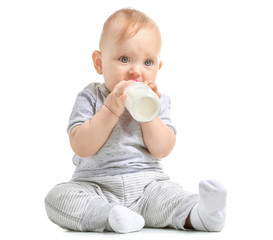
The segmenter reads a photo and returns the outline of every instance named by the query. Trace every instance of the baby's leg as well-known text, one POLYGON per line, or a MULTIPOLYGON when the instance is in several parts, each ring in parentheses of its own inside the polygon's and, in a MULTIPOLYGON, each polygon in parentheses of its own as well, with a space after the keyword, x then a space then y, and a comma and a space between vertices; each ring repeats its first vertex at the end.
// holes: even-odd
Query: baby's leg
POLYGON ((100 191, 99 187, 94 186, 85 182, 75 182, 71 181, 71 182, 59 184, 54 187, 48 194, 45 199, 45 206, 49 219, 61 227, 67 229, 77 231, 92 231, 101 232, 105 230, 107 223, 109 214, 111 210, 116 204, 110 204, 104 196, 100 196, 96 193, 100 191))
MULTIPOLYGON (((60 184, 54 187, 48 194, 45 200, 46 210, 49 218, 58 225, 63 228, 76 231, 95 231, 93 232, 114 231, 120 233, 127 233, 137 231, 142 229, 144 225, 144 220, 142 216, 124 207, 120 206, 117 202, 113 203, 109 203, 107 198, 103 194, 99 186, 95 184, 91 184, 88 182, 71 182, 60 184)), ((112 197, 108 194, 110 198, 112 197)))
POLYGON ((181 185, 178 184, 169 180, 163 180, 159 179, 159 181, 154 181, 147 186, 137 206, 132 209, 139 208, 137 212, 142 212, 142 216, 144 217, 145 221, 145 226, 157 228, 170 227, 178 229, 185 229, 184 225, 187 218, 191 210, 199 200, 199 196, 197 194, 193 194, 184 190, 181 185))
POLYGON ((200 182, 199 186, 200 200, 193 208, 190 214, 190 221, 192 226, 195 230, 204 231, 220 231, 223 229, 225 222, 225 216, 226 194, 226 189, 220 183, 215 180, 205 180, 200 182))

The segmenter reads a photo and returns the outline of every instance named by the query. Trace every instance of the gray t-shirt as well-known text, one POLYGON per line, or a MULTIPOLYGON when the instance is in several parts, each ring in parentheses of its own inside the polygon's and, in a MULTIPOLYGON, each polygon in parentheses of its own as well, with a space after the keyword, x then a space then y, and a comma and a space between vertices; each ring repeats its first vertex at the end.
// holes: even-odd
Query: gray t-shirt
MULTIPOLYGON (((73 162, 76 167, 73 178, 83 178, 95 176, 117 175, 142 171, 153 171, 162 172, 162 167, 158 159, 151 156, 144 143, 140 123, 134 120, 126 108, 124 112, 119 119, 108 139, 99 151, 95 155, 88 157, 81 157, 75 154, 73 158, 73 162)), ((70 134, 71 129, 76 126, 81 124, 90 119, 101 109, 107 96, 110 93, 103 83, 91 83, 79 93, 75 103, 71 114, 67 130, 70 134)), ((170 98, 163 94, 161 98, 161 108, 160 117, 162 121, 176 133, 175 128, 171 122, 169 113, 170 107, 170 98)))

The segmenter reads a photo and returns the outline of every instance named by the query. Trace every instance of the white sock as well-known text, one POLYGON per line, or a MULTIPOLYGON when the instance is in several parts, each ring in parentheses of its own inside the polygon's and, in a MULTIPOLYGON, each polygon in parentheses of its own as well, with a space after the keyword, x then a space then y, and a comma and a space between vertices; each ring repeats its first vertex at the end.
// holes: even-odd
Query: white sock
POLYGON ((205 180, 200 182, 199 187, 200 201, 193 208, 191 212, 190 217, 191 223, 194 229, 200 231, 210 231, 217 232, 222 230, 224 226, 225 222, 225 216, 226 194, 226 189, 222 185, 222 184, 215 180, 205 180))
POLYGON ((107 228, 109 229, 109 227, 114 231, 120 233, 126 233, 133 232, 141 230, 144 226, 145 222, 142 216, 127 208, 119 205, 117 205, 111 209, 109 214, 108 219, 109 226, 107 228))

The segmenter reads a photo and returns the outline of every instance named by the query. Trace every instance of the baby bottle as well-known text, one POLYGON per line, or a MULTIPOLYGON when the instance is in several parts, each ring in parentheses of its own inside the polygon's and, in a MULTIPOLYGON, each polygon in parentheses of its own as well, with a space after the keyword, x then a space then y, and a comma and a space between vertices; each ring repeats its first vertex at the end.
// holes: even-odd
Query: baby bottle
POLYGON ((124 92, 127 96, 125 101, 125 105, 128 110, 134 119, 139 122, 148 122, 153 120, 157 117, 160 112, 161 105, 158 97, 150 87, 146 84, 142 82, 135 82, 137 83, 133 83, 126 88, 124 92))

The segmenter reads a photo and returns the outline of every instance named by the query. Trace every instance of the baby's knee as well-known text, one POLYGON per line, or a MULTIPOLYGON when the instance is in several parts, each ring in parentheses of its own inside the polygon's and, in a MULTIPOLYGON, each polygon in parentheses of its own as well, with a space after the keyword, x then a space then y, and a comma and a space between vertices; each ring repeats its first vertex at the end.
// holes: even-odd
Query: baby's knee
POLYGON ((83 210, 78 209, 79 206, 82 206, 82 209, 84 209, 84 204, 81 204, 82 200, 83 200, 88 196, 88 192, 81 188, 77 189, 73 184, 67 183, 57 184, 53 189, 51 189, 45 198, 45 206, 46 212, 50 220, 59 226, 65 229, 75 230, 78 231, 82 231, 81 220, 84 214, 83 210))

